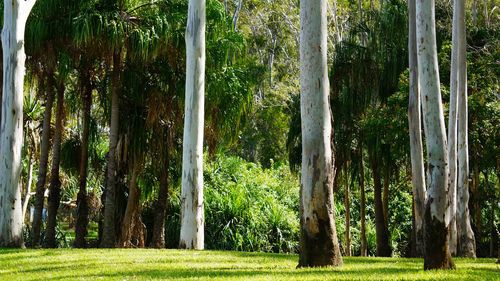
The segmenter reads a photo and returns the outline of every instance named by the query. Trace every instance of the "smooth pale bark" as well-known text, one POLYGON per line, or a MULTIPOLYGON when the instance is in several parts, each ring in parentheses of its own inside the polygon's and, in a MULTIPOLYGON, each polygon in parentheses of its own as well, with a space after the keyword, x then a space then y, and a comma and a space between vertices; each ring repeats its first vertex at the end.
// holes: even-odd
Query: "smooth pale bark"
POLYGON ((456 223, 457 201, 457 129, 458 111, 457 113, 458 79, 459 74, 458 63, 459 57, 458 50, 459 46, 458 45, 458 29, 457 25, 459 20, 459 13, 458 8, 460 0, 454 0, 453 7, 452 41, 451 67, 450 76, 450 101, 449 110, 448 133, 448 143, 449 183, 448 195, 450 202, 449 214, 450 224, 449 248, 452 255, 456 255, 457 251, 457 228, 456 223))
POLYGON ((64 127, 63 121, 65 113, 64 112, 64 94, 65 88, 62 86, 57 89, 57 98, 56 121, 52 152, 51 175, 50 179, 49 192, 48 205, 47 209, 48 213, 45 234, 44 246, 48 248, 53 248, 57 247, 56 235, 57 219, 57 214, 60 203, 61 195, 61 185, 59 172, 60 168, 61 146, 64 127))
POLYGON ((24 37, 26 21, 36 0, 4 0, 4 10, 2 35, 3 59, 3 78, 2 103, 0 131, 0 247, 23 247, 22 231, 23 227, 20 176, 22 167, 21 158, 21 150, 23 142, 23 106, 25 66, 24 37))
POLYGON ((413 247, 414 251, 413 256, 423 257, 424 249, 423 222, 424 214, 426 193, 422 135, 421 120, 421 107, 420 88, 418 80, 418 72, 416 32, 416 11, 415 0, 408 0, 409 28, 409 40, 408 42, 410 78, 408 116, 410 140, 411 163, 412 171, 412 187, 414 212, 413 223, 414 243, 413 247))
POLYGON ((113 67, 111 91, 111 110, 110 127, 108 160, 107 179, 107 184, 105 192, 105 200, 102 236, 100 247, 105 248, 114 248, 117 238, 115 224, 116 219, 115 214, 116 187, 117 167, 116 150, 118 142, 119 124, 119 101, 120 91, 121 69, 121 51, 116 51, 113 55, 113 67))
POLYGON ((40 236, 42 221, 42 215, 44 204, 44 198, 47 175, 48 161, 50 149, 50 134, 52 113, 52 109, 55 97, 53 88, 50 82, 47 91, 47 96, 46 100, 42 130, 40 159, 37 179, 36 188, 34 210, 34 215, 32 225, 32 245, 37 248, 40 244, 40 236))
MULTIPOLYGON (((77 218, 75 228, 75 236, 74 247, 79 248, 84 248, 87 244, 85 238, 87 234, 87 228, 89 221, 89 212, 87 188, 88 163, 90 118, 92 102, 92 87, 88 84, 84 86, 82 99, 83 107, 82 118, 83 118, 81 142, 80 164, 79 171, 79 191, 77 197, 77 218)), ((83 79, 88 79, 82 83, 87 83, 89 76, 84 74, 83 79)))
POLYGON ((428 158, 428 178, 427 197, 424 220, 425 249, 424 254, 424 269, 446 269, 455 268, 448 247, 448 227, 449 219, 447 215, 449 205, 448 194, 448 157, 443 109, 441 96, 437 54, 435 23, 435 0, 416 0, 417 22, 417 56, 419 68, 419 82, 423 96, 422 106, 428 158))
POLYGON ((300 4, 301 31, 300 36, 300 68, 301 102, 302 156, 301 191, 300 201, 301 229, 299 267, 340 266, 342 262, 335 225, 335 211, 333 201, 334 162, 331 143, 332 128, 329 101, 329 87, 327 61, 327 0, 302 0, 300 4))
POLYGON ((368 249, 367 245, 366 230, 366 195, 365 191, 364 170, 364 165, 362 149, 361 143, 359 148, 360 154, 359 174, 360 192, 361 192, 360 199, 360 212, 361 220, 360 241, 361 245, 360 254, 362 256, 367 256, 368 249))
POLYGON ((465 20, 465 0, 455 0, 457 17, 455 21, 455 14, 454 17, 454 23, 456 23, 458 36, 457 35, 458 59, 457 65, 458 71, 457 89, 458 101, 458 171, 457 194, 456 227, 457 225, 457 255, 465 257, 476 257, 475 237, 470 223, 469 206, 469 166, 468 143, 468 116, 467 85, 466 31, 465 20))
POLYGON ((30 139, 32 140, 31 143, 32 147, 28 150, 28 172, 27 176, 26 185, 25 196, 22 203, 22 213, 23 223, 25 220, 30 198, 32 194, 31 195, 31 190, 33 178, 33 174, 35 151, 36 147, 35 149, 36 144, 34 140, 35 136, 34 135, 33 130, 30 130, 31 122, 27 124, 27 131, 26 135, 29 136, 31 135, 30 139))
POLYGON ((195 249, 200 250, 204 249, 204 213, 203 190, 203 148, 204 126, 204 105, 205 83, 205 23, 206 19, 205 12, 205 0, 189 0, 188 19, 186 31, 186 80, 185 113, 183 143, 182 182, 181 207, 181 227, 179 247, 187 249, 195 249))
POLYGON ((350 200, 349 196, 350 192, 350 186, 349 179, 348 166, 349 168, 348 162, 345 166, 344 172, 345 178, 344 198, 345 216, 345 256, 350 256, 352 255, 351 250, 351 244, 350 223, 350 200))

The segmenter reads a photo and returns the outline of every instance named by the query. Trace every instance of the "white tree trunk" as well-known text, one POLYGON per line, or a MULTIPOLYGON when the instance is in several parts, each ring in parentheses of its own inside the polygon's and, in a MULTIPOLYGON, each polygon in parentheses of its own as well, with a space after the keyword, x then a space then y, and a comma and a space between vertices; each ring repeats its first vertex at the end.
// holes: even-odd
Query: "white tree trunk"
POLYGON ((448 212, 449 203, 448 198, 448 157, 443 109, 441 96, 437 54, 435 23, 435 13, 434 0, 417 0, 416 4, 417 20, 417 52, 419 80, 423 96, 423 109, 424 125, 428 158, 428 182, 424 234, 425 240, 424 269, 447 268, 454 268, 448 249, 448 225, 449 221, 448 212))
POLYGON ((455 255, 457 246, 456 210, 457 204, 457 120, 458 116, 457 107, 457 103, 458 68, 458 34, 457 25, 459 18, 457 11, 459 0, 454 0, 453 7, 452 41, 451 67, 450 76, 450 101, 449 110, 448 133, 448 149, 449 155, 448 159, 449 167, 449 187, 448 194, 450 202, 449 214, 450 222, 450 228, 449 247, 451 254, 455 255))
POLYGON ((25 195, 24 200, 22 204, 22 219, 24 223, 26 215, 26 214, 29 203, 29 201, 31 197, 31 190, 33 174, 33 168, 34 164, 33 157, 31 154, 29 157, 29 162, 28 175, 27 179, 25 195))
POLYGON ((181 207, 181 219, 180 248, 204 250, 204 220, 203 185, 203 149, 204 127, 204 104, 205 80, 205 0, 189 0, 188 19, 186 31, 186 80, 185 113, 183 143, 182 182, 181 207))
POLYGON ((409 26, 409 39, 408 44, 409 52, 410 86, 408 115, 410 138, 411 159, 412 167, 412 188, 415 212, 415 227, 414 231, 416 236, 415 244, 416 256, 423 256, 423 248, 424 244, 423 237, 423 224, 425 205, 426 194, 424 161, 423 156, 423 150, 421 120, 421 106, 420 89, 418 79, 417 44, 416 29, 416 19, 415 0, 408 0, 409 26))
POLYGON ((335 226, 333 198, 333 184, 334 174, 331 142, 332 128, 329 101, 329 87, 327 59, 327 0, 301 0, 300 5, 301 31, 300 42, 300 62, 302 150, 301 197, 301 247, 299 267, 322 266, 337 266, 342 264, 335 226))
POLYGON ((457 8, 457 18, 456 22, 458 37, 457 35, 458 57, 457 65, 458 69, 457 93, 458 99, 458 171, 457 194, 457 203, 456 218, 458 243, 457 252, 458 256, 475 257, 475 238, 471 226, 468 204, 469 198, 469 180, 468 143, 468 117, 467 94, 466 38, 465 15, 465 0, 456 0, 457 8))
POLYGON ((23 226, 20 183, 21 163, 21 150, 23 142, 23 92, 25 69, 24 34, 26 22, 35 0, 4 0, 4 24, 2 32, 3 60, 3 89, 0 132, 0 247, 23 247, 22 230, 23 226))

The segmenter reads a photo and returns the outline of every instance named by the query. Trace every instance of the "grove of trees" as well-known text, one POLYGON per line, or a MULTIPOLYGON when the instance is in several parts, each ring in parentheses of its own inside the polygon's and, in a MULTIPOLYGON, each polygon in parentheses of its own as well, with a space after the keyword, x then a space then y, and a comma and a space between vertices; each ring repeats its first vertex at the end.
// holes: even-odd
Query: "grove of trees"
POLYGON ((3 59, 0 131, 0 247, 157 248, 208 249, 299 253, 299 267, 342 266, 342 255, 424 257, 424 269, 454 269, 453 257, 500 256, 500 143, 500 62, 499 8, 489 1, 439 0, 426 1, 250 0, 4 0, 2 37, 3 59))

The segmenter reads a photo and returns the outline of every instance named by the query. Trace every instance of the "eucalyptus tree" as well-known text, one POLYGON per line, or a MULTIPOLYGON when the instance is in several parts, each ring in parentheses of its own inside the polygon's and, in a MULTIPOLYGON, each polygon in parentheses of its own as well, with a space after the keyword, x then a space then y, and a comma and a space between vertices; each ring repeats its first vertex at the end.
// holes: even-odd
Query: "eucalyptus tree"
POLYGON ((456 219, 451 221, 452 224, 456 222, 456 254, 460 256, 469 257, 476 257, 476 244, 474 234, 471 227, 469 211, 469 181, 468 126, 467 64, 465 14, 465 0, 454 0, 453 30, 456 34, 456 38, 453 42, 453 50, 455 50, 455 70, 452 66, 452 73, 455 72, 456 80, 456 88, 451 94, 456 95, 457 103, 457 135, 458 163, 456 189, 456 195, 451 199, 456 199, 456 209, 452 210, 452 214, 456 219))
POLYGON ((417 43, 416 30, 416 11, 415 0, 408 0, 408 20, 409 24, 408 45, 409 64, 410 74, 410 87, 408 111, 408 117, 410 141, 412 176, 413 210, 414 208, 413 231, 415 245, 413 246, 414 256, 423 256, 424 245, 423 228, 423 223, 426 193, 425 180, 425 172, 424 165, 421 121, 421 105, 420 88, 418 78, 417 43))
POLYGON ((204 116, 205 74, 205 37, 206 5, 205 0, 189 0, 188 17, 186 31, 186 82, 185 111, 183 145, 182 178, 181 209, 181 226, 179 248, 204 250, 204 217, 203 194, 203 150, 204 116))
POLYGON ((435 17, 435 1, 416 1, 416 8, 417 52, 419 83, 422 88, 423 98, 422 107, 428 159, 428 178, 427 197, 424 220, 424 237, 425 241, 424 262, 424 269, 452 269, 454 265, 448 247, 448 236, 449 218, 448 209, 449 205, 448 194, 448 153, 446 145, 446 136, 443 109, 441 98, 440 84, 437 55, 435 17))
POLYGON ((4 0, 4 9, 2 37, 3 57, 3 74, 2 105, 0 129, 0 169, 0 247, 21 247, 23 243, 22 231, 23 227, 20 185, 21 161, 21 153, 23 134, 23 107, 25 64, 24 37, 26 22, 36 0, 16 0, 10 1, 4 0))
POLYGON ((336 266, 340 266, 342 263, 336 230, 333 199, 334 160, 332 152, 331 141, 332 130, 331 117, 329 105, 329 86, 327 64, 327 1, 306 0, 300 2, 301 31, 300 36, 300 65, 302 141, 302 163, 300 209, 301 219, 301 234, 299 267, 336 266))

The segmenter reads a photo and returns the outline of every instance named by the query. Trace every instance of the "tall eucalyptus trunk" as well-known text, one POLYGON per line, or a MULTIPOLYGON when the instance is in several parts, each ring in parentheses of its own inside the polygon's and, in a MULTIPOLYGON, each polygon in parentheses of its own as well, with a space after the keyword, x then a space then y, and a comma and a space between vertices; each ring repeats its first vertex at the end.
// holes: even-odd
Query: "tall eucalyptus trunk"
MULTIPOLYGON (((81 82, 86 84, 83 88, 83 94, 82 99, 83 107, 82 118, 83 118, 81 142, 80 162, 79 173, 79 191, 77 197, 77 218, 75 228, 75 236, 74 247, 79 248, 83 248, 87 245, 86 241, 87 229, 89 221, 89 210, 88 201, 87 184, 89 148, 89 135, 92 100, 92 87, 85 81, 81 82)), ((83 79, 89 79, 88 75, 84 75, 83 79)))
POLYGON ((182 183, 181 206, 181 227, 179 247, 187 249, 195 249, 199 250, 204 249, 204 213, 203 190, 203 148, 204 126, 204 105, 205 83, 205 24, 206 20, 205 11, 205 0, 189 0, 188 19, 185 38, 186 42, 186 85, 184 131, 183 140, 182 183))
MULTIPOLYGON (((48 161, 50 149, 50 134, 52 113, 52 109, 55 97, 54 92, 54 88, 52 83, 52 79, 48 79, 48 86, 46 90, 47 94, 42 127, 42 131, 40 155, 40 159, 37 179, 36 188, 33 220, 32 225, 32 245, 37 248, 40 244, 40 237, 42 222, 42 214, 44 206, 45 196, 44 198, 47 175, 48 161)), ((49 75, 53 75, 51 72, 49 75)))
POLYGON ((64 112, 64 95, 65 87, 60 85, 57 90, 57 97, 56 120, 54 137, 52 151, 52 157, 48 204, 47 211, 48 211, 45 235, 44 246, 48 248, 53 248, 57 247, 56 235, 57 219, 57 213, 59 208, 61 196, 61 185, 59 172, 60 170, 60 164, 61 148, 63 128, 64 112))
POLYGON ((27 19, 36 0, 4 0, 3 30, 1 35, 3 51, 3 74, 2 103, 0 130, 0 172, 0 247, 23 247, 22 231, 23 227, 20 182, 20 177, 22 164, 21 157, 21 150, 23 142, 23 91, 25 71, 24 33, 27 19))
POLYGON ((458 83, 459 69, 458 65, 459 57, 459 44, 458 40, 459 34, 458 26, 459 16, 459 0, 454 0, 453 7, 452 41, 451 67, 450 76, 450 101, 449 110, 448 133, 448 144, 449 182, 449 187, 448 194, 450 202, 449 214, 450 218, 450 225, 449 248, 452 255, 456 255, 457 251, 457 227, 456 223, 457 201, 457 135, 458 113, 457 109, 458 83))
POLYGON ((458 170, 457 193, 456 225, 457 227, 457 255, 465 257, 476 257, 475 237, 470 223, 469 204, 469 166, 468 143, 468 115, 467 84, 466 39, 465 12, 465 0, 455 0, 457 16, 453 23, 456 24, 458 55, 457 67, 458 75, 457 83, 458 109, 458 170))
POLYGON ((435 0, 416 1, 417 23, 417 56, 419 68, 419 83, 422 88, 423 100, 422 106, 428 158, 428 180, 427 196, 424 219, 424 237, 425 241, 424 264, 424 269, 446 269, 455 268, 448 247, 448 228, 449 220, 447 216, 449 204, 448 195, 448 157, 443 109, 441 96, 437 54, 435 20, 435 0))
POLYGON ((121 75, 121 51, 115 51, 113 55, 113 65, 111 87, 111 112, 110 125, 109 146, 109 150, 107 158, 108 162, 107 171, 107 183, 105 193, 104 212, 102 236, 100 248, 111 248, 115 247, 117 237, 116 232, 115 217, 116 205, 115 199, 116 191, 117 172, 118 166, 116 156, 116 151, 119 134, 119 103, 121 75))
POLYGON ((425 177, 423 150, 421 120, 421 107, 420 88, 418 78, 417 43, 416 30, 416 7, 415 0, 408 0, 409 27, 409 39, 408 43, 409 57, 410 81, 410 87, 408 113, 411 158, 412 176, 413 209, 414 211, 413 223, 414 243, 414 256, 422 257, 424 252, 423 222, 426 196, 425 177))
POLYGON ((340 266, 342 262, 335 225, 335 213, 333 201, 334 159, 331 143, 332 128, 329 101, 329 86, 327 64, 327 17, 326 12, 327 0, 302 0, 300 4, 301 31, 300 36, 300 62, 302 154, 301 193, 300 199, 301 229, 299 267, 340 266))

